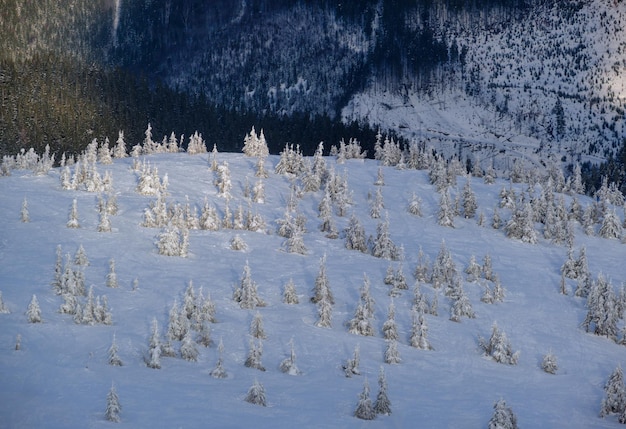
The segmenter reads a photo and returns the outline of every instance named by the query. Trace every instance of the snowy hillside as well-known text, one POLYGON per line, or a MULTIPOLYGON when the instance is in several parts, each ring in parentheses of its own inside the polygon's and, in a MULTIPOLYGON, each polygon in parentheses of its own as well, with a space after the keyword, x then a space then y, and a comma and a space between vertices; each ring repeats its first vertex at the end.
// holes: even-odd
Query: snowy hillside
MULTIPOLYGON (((269 155, 263 164, 268 178, 259 177, 259 159, 241 154, 215 153, 162 153, 95 163, 89 154, 78 167, 11 170, 11 176, 0 178, 0 290, 7 313, 0 316, 0 428, 111 428, 104 415, 112 384, 122 405, 118 427, 189 428, 209 425, 222 428, 291 426, 317 428, 360 427, 486 428, 500 398, 513 410, 520 427, 620 427, 616 413, 599 418, 605 383, 618 365, 624 366, 623 319, 614 317, 615 339, 592 334, 602 323, 593 317, 589 333, 581 326, 589 314, 586 297, 575 295, 576 289, 597 287, 560 275, 568 256, 567 233, 548 240, 544 225, 537 221, 517 239, 507 237, 504 226, 519 210, 500 206, 502 189, 515 207, 531 207, 528 183, 460 176, 455 168, 426 158, 431 170, 387 167, 380 161, 329 157, 304 160, 292 151, 289 159, 269 155), (368 423, 353 416, 367 380, 372 402, 377 399, 380 367, 384 370, 392 412, 368 423), (496 325, 509 341, 515 364, 499 363, 480 347, 496 325), (345 229, 357 222, 371 239, 365 252, 346 249, 345 229), (383 331, 391 302, 395 307, 398 341, 386 340, 383 331), (335 303, 311 302, 316 281, 323 277, 335 303), (266 390, 266 408, 245 401, 255 380, 266 390), (343 367, 358 349, 358 373, 348 378, 343 367), (490 257, 494 276, 486 270, 465 273, 473 258, 481 267, 490 257), (559 366, 553 375, 542 369, 543 358, 551 353, 559 366), (281 363, 290 357, 292 344, 298 371, 281 372, 281 363), (441 215, 441 201, 446 194, 461 207, 441 215), (285 289, 292 279, 299 303, 285 304, 285 289), (324 188, 333 196, 330 214, 320 217, 320 204, 326 200, 324 188), (110 349, 114 343, 123 366, 109 365, 110 349), (465 187, 476 196, 476 213, 465 203, 465 187), (261 322, 266 338, 251 338, 254 322, 261 322), (400 363, 388 364, 390 345, 396 345, 400 363), (250 278, 256 286, 257 300, 246 300, 247 295, 250 278), (227 377, 212 377, 220 358, 227 377), (41 323, 28 323, 36 314, 33 295, 41 311, 41 323), (372 256, 372 251, 382 248, 395 260, 372 256), (183 250, 184 256, 162 256, 163 249, 183 250), (206 314, 200 307, 214 304, 214 321, 206 314), (315 174, 323 172, 321 189, 315 191, 315 174), (502 218, 502 227, 492 228, 494 212, 502 218), (178 233, 174 242, 162 239, 166 231, 178 233), (237 235, 245 245, 242 250, 232 250, 237 235), (77 262, 81 246, 89 265, 77 262), (416 267, 422 274, 416 301, 416 267), (350 333, 372 327, 372 336, 350 333), (109 201, 110 215, 97 213, 109 201), (164 357, 168 343, 177 356, 164 357), (496 299, 499 285, 505 289, 502 301, 496 299), (396 279, 396 288, 385 283, 386 276, 396 279), (256 231, 234 228, 248 226, 253 219, 256 231), (277 174, 284 166, 297 174, 277 174), (408 207, 421 209, 421 216, 409 212, 408 207), (220 223, 211 225, 213 209, 220 223), (319 230, 324 220, 330 233, 319 230), (210 335, 209 347, 199 344, 210 335), (352 324, 359 310, 363 318, 352 324)), ((625 245, 618 239, 609 239, 605 219, 616 213, 622 224, 622 208, 608 203, 594 220, 570 220, 574 259, 585 249, 589 276, 594 285, 610 280, 612 302, 623 302, 625 245)), ((550 213, 577 200, 584 209, 595 205, 589 197, 550 191, 555 182, 542 179, 548 204, 543 221, 552 228, 550 213)), ((533 207, 542 197, 541 183, 532 188, 533 207)))

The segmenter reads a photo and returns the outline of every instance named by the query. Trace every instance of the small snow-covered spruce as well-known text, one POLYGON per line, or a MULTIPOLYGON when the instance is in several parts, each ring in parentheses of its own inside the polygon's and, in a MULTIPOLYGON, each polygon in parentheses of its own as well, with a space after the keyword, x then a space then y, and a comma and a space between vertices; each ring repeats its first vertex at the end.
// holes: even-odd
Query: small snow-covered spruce
POLYGON ((483 259, 482 272, 482 276, 487 280, 492 281, 494 276, 491 256, 488 254, 486 254, 483 259))
POLYGON ((368 251, 367 240, 364 228, 357 217, 353 213, 349 220, 348 226, 345 230, 345 247, 350 250, 357 250, 365 253, 368 251))
POLYGON ((389 218, 387 213, 385 221, 379 223, 377 227, 377 234, 373 242, 372 251, 372 255, 378 258, 386 259, 396 261, 401 259, 402 255, 401 248, 395 245, 391 239, 389 232, 389 218))
POLYGON ((447 188, 445 188, 442 193, 439 203, 438 224, 442 226, 454 228, 454 209, 451 202, 449 192, 447 188))
POLYGON ((2 293, 0 290, 0 314, 9 314, 10 312, 10 311, 4 302, 2 295, 2 293))
POLYGON ((495 207, 493 211, 493 215, 491 225, 493 229, 499 229, 502 225, 502 219, 501 219, 499 211, 497 207, 495 207))
POLYGON ((30 218, 29 214, 28 203, 26 197, 25 197, 22 204, 20 215, 21 222, 26 223, 30 222, 30 218))
POLYGON ((607 381, 604 387, 605 395, 601 402, 600 417, 603 418, 611 414, 618 414, 619 416, 620 423, 626 423, 622 418, 626 411, 626 389, 624 382, 623 372, 621 366, 617 366, 607 381))
POLYGON ((493 406, 494 410, 493 414, 490 420, 489 419, 488 429, 518 429, 517 420, 516 416, 510 407, 506 405, 506 403, 503 399, 499 399, 493 406))
POLYGON ((118 354, 118 347, 116 341, 116 337, 114 333, 111 345, 108 351, 108 364, 114 366, 122 366, 123 364, 118 354))
POLYGON ((32 297, 27 309, 26 314, 29 323, 42 323, 41 311, 36 295, 32 295, 32 297))
POLYGON ((391 415, 391 401, 389 400, 387 392, 388 388, 384 369, 381 365, 379 372, 378 383, 379 387, 379 391, 377 395, 376 400, 374 403, 374 410, 376 414, 385 415, 391 415))
POLYGON ((479 337, 479 345, 485 355, 490 357, 497 362, 503 364, 516 365, 519 358, 519 352, 513 352, 510 344, 504 332, 500 331, 500 330, 495 322, 492 327, 492 332, 488 341, 481 337, 479 337))
POLYGON ((467 274, 467 282, 473 282, 478 280, 482 273, 482 267, 477 263, 474 255, 471 255, 468 265, 465 269, 465 273, 467 274))
POLYGON ((203 320, 200 325, 198 332, 197 339, 197 343, 205 347, 209 347, 212 342, 210 322, 203 320))
POLYGON ((380 218, 381 210, 385 209, 384 208, 384 204, 381 187, 377 187, 376 193, 370 207, 370 216, 374 219, 380 218))
POLYGON ((223 355, 224 347, 222 339, 220 337, 220 341, 217 348, 218 350, 218 359, 215 367, 211 370, 210 375, 214 378, 222 379, 227 377, 227 374, 223 366, 223 355))
POLYGON ((331 299, 330 290, 327 285, 323 287, 323 291, 320 299, 317 303, 318 311, 318 321, 316 322, 316 326, 326 328, 332 327, 332 307, 333 305, 331 299))
POLYGON ((392 299, 389 305, 388 310, 387 319, 383 324, 382 329, 383 335, 386 340, 397 340, 398 336, 397 325, 395 321, 395 305, 392 299))
POLYGON ((283 293, 283 302, 286 304, 297 304, 300 302, 299 301, 293 280, 293 279, 290 278, 286 285, 285 285, 283 293))
POLYGON ((379 186, 385 186, 384 175, 382 167, 379 167, 377 171, 377 178, 375 182, 374 181, 374 185, 379 186))
POLYGON ((247 367, 257 369, 261 371, 265 371, 266 370, 261 361, 263 352, 262 343, 260 339, 256 343, 251 336, 249 343, 249 350, 244 365, 247 367))
POLYGON ((345 364, 342 366, 344 373, 346 377, 351 377, 354 375, 359 375, 360 373, 359 367, 360 361, 360 347, 357 343, 354 350, 353 357, 347 360, 345 364))
POLYGON ((408 206, 408 212, 413 215, 416 216, 420 217, 422 216, 422 212, 421 205, 422 203, 420 198, 414 193, 413 194, 408 206))
POLYGON ((249 334, 254 338, 261 339, 266 339, 267 337, 264 330, 263 323, 263 319, 261 314, 257 311, 252 320, 250 326, 249 330, 249 334))
POLYGON ((110 259, 109 264, 109 273, 107 274, 106 281, 106 286, 112 288, 117 288, 118 286, 117 275, 115 271, 115 263, 114 259, 110 259))
POLYGON ((315 280, 313 291, 313 297, 311 297, 311 302, 316 303, 322 300, 323 297, 327 299, 331 305, 334 304, 334 298, 331 291, 329 286, 329 282, 326 270, 326 259, 327 257, 325 253, 320 260, 319 266, 319 270, 315 280))
POLYGON ((121 407, 117 393, 114 385, 112 385, 107 395, 107 403, 105 413, 105 419, 114 423, 120 422, 120 417, 121 407))
POLYGON ((369 384, 366 377, 364 381, 363 389, 359 396, 359 401, 357 405, 356 409, 354 413, 355 417, 364 420, 372 420, 376 418, 376 413, 373 406, 372 402, 370 398, 370 391, 369 384))
POLYGON ((409 342, 412 347, 422 350, 431 350, 433 349, 428 340, 427 335, 428 331, 428 327, 423 313, 413 310, 412 315, 412 329, 410 338, 409 342))
POLYGON ((471 175, 468 175, 467 180, 462 191, 462 201, 464 217, 467 218, 473 218, 478 208, 476 200, 476 196, 471 187, 471 175))
POLYGON ((615 294, 610 280, 607 280, 601 272, 596 281, 592 283, 587 299, 587 315, 582 325, 588 333, 590 329, 593 325, 593 331, 595 335, 604 336, 614 340, 617 340, 617 327, 619 311, 615 294))
POLYGON ((558 366, 556 356, 551 352, 553 351, 549 351, 548 353, 544 355, 541 364, 541 368, 547 373, 551 374, 555 374, 558 370, 558 366))
POLYGON ((78 219, 77 200, 73 199, 72 205, 70 210, 69 217, 68 221, 66 225, 69 228, 79 228, 80 224, 78 219))
POLYGON ((17 333, 15 345, 14 349, 17 351, 21 350, 21 335, 17 333))
POLYGON ((191 331, 188 330, 183 338, 180 349, 180 353, 182 358, 188 361, 194 362, 197 361, 198 355, 198 351, 197 346, 191 335, 191 331))
POLYGON ((460 279, 458 277, 452 282, 451 291, 449 295, 452 299, 451 315, 450 319, 451 321, 460 322, 461 317, 475 318, 475 314, 469 299, 465 293, 460 279))
POLYGON ((384 362, 388 364, 397 364, 401 363, 401 358, 398 350, 397 345, 398 344, 396 339, 390 339, 387 343, 387 347, 385 351, 384 358, 384 362))
POLYGON ((291 234, 287 239, 284 245, 285 245, 287 252, 305 255, 307 254, 307 249, 304 244, 303 237, 303 232, 302 227, 299 226, 297 222, 296 222, 293 229, 291 234))
POLYGON ((247 249, 247 245, 240 235, 236 234, 231 240, 230 243, 230 247, 232 250, 239 251, 244 251, 247 249))
POLYGON ((74 264, 78 266, 88 266, 90 263, 85 251, 85 250, 82 244, 80 244, 74 257, 74 264))
POLYGON ((254 383, 250 388, 245 398, 245 401, 255 405, 267 406, 266 394, 263 385, 255 379, 254 383))
POLYGON ((279 367, 282 373, 286 373, 290 375, 298 375, 301 373, 296 364, 296 356, 294 348, 294 342, 292 338, 290 341, 290 356, 284 359, 281 363, 279 367))
POLYGON ((246 261, 239 287, 234 291, 233 296, 234 301, 239 302, 241 309, 251 309, 265 306, 264 302, 258 295, 257 288, 257 284, 252 280, 250 267, 248 261, 246 261))
POLYGON ((146 363, 149 368, 157 369, 161 368, 160 358, 161 354, 161 344, 159 338, 158 323, 155 317, 152 322, 152 326, 151 335, 149 341, 149 345, 148 354, 146 358, 146 363))
POLYGON ((419 248, 417 259, 417 264, 413 273, 414 278, 420 282, 427 282, 430 277, 429 274, 430 261, 428 260, 428 256, 425 255, 421 246, 419 248))
POLYGON ((599 232, 599 236, 603 238, 612 239, 620 239, 622 236, 623 229, 621 225, 620 220, 616 213, 614 209, 607 209, 604 214, 603 220, 599 232))
POLYGON ((482 296, 481 297, 481 302, 488 304, 492 304, 494 303, 494 299, 493 292, 490 287, 489 284, 481 282, 484 288, 484 291, 482 296))

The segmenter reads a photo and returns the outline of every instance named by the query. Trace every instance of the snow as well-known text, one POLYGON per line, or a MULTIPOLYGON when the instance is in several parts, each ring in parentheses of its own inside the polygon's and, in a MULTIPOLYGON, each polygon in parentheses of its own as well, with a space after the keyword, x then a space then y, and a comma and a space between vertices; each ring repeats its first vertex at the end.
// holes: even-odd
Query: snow
MULTIPOLYGON (((586 333, 580 326, 586 314, 585 299, 572 296, 575 283, 568 282, 569 296, 559 294, 560 268, 567 257, 567 249, 541 239, 534 245, 508 239, 502 230, 478 226, 475 219, 454 218, 455 229, 437 225, 439 195, 429 183, 427 172, 384 167, 385 185, 381 188, 392 241, 404 248, 403 268, 411 287, 394 298, 399 337, 398 350, 403 362, 396 365, 384 364, 385 343, 381 331, 391 299, 383 279, 391 262, 345 248, 343 239, 330 240, 318 228, 317 208, 324 191, 304 194, 297 207, 308 218, 304 239, 307 255, 286 253, 283 238, 276 234, 276 220, 284 216, 292 179, 272 172, 279 158, 271 155, 266 162, 265 201, 249 206, 265 218, 268 232, 191 230, 188 257, 160 256, 155 243, 160 230, 140 226, 144 209, 156 198, 136 193, 137 179, 128 157, 98 169, 111 172, 120 212, 110 218, 112 232, 98 232, 97 194, 61 189, 59 168, 41 177, 23 169, 0 179, 0 292, 11 313, 0 315, 0 427, 92 428, 111 427, 105 416, 107 394, 114 384, 121 406, 119 427, 199 427, 208 424, 221 428, 293 426, 322 428, 351 427, 442 427, 486 427, 496 401, 503 398, 513 410, 521 427, 619 427, 616 416, 598 417, 605 382, 616 367, 625 364, 624 348, 609 339, 586 333), (413 272, 420 246, 432 263, 444 241, 461 273, 474 254, 479 263, 488 253, 506 291, 504 303, 482 304, 483 287, 473 281, 462 284, 477 318, 450 322, 450 300, 439 294, 439 316, 427 315, 428 339, 434 350, 420 350, 410 347, 413 272), (215 302, 217 323, 211 324, 213 343, 208 349, 198 345, 198 362, 161 356, 161 369, 149 369, 144 362, 153 319, 157 320, 161 336, 166 331, 169 311, 175 299, 180 303, 190 280, 215 302), (86 287, 94 286, 94 295, 107 295, 113 325, 76 325, 70 316, 57 312, 63 300, 51 289, 57 244, 73 256, 82 244, 91 264, 85 268, 86 287), (374 381, 384 365, 393 414, 366 423, 353 416, 366 377, 374 381), (335 299, 332 328, 317 328, 317 308, 309 299, 324 254, 329 284, 335 299), (350 335, 347 326, 358 304, 365 273, 375 302, 374 337, 350 335), (520 355, 518 365, 499 364, 481 354, 477 338, 489 338, 494 321, 520 355), (249 350, 249 326, 257 310, 262 316, 267 339, 263 340, 263 372, 243 366, 249 350), (245 311, 231 298, 247 264, 265 307, 245 311), (256 379, 264 386, 268 407, 253 405, 243 400, 256 379), (29 324, 25 313, 33 294, 41 306, 43 323, 29 324), (217 343, 224 342, 223 363, 229 377, 219 380, 209 376, 218 359, 217 343), (279 364, 290 355, 292 338, 300 375, 281 373, 279 364), (360 348, 360 374, 347 379, 341 367, 360 348), (282 303, 283 288, 293 278, 300 304, 290 305, 282 303), (554 376, 541 370, 542 359, 549 351, 555 355, 559 368, 554 376), (80 229, 66 228, 72 200, 77 200, 80 229), (414 192, 421 199, 423 217, 413 216, 406 210, 414 192), (108 351, 115 336, 122 367, 108 365, 108 351), (119 288, 105 287, 110 260, 114 259, 119 288), (231 250, 230 241, 237 233, 247 245, 246 251, 231 250), (23 199, 27 198, 30 223, 20 222, 23 199), (16 336, 21 335, 21 350, 15 350, 16 336)), ((209 170, 209 155, 159 154, 146 159, 169 179, 167 202, 185 203, 185 196, 200 209, 206 196, 222 213, 225 203, 214 184, 215 174, 209 170)), ((327 157, 328 166, 347 176, 354 203, 345 217, 333 216, 339 230, 346 228, 351 212, 360 219, 368 235, 375 235, 379 219, 370 219, 368 193, 374 194, 379 164, 372 160, 349 160, 342 165, 327 157)), ((626 279, 623 264, 626 248, 620 241, 587 236, 576 223, 575 249, 585 246, 592 276, 603 273, 617 289, 626 279)), ((232 184, 231 212, 242 202, 245 182, 253 183, 257 159, 220 152, 218 162, 228 162, 232 184)), ((488 225, 501 188, 510 184, 500 178, 491 186, 474 177, 471 185, 488 225)), ((431 284, 420 285, 429 301, 433 295, 431 284)), ((502 208, 499 213, 507 220, 511 211, 502 208)), ((466 181, 458 177, 456 194, 466 181)), ((513 184, 518 194, 527 185, 513 184)), ((591 200, 580 196, 583 206, 591 200)), ((372 384, 372 398, 379 389, 372 384)))

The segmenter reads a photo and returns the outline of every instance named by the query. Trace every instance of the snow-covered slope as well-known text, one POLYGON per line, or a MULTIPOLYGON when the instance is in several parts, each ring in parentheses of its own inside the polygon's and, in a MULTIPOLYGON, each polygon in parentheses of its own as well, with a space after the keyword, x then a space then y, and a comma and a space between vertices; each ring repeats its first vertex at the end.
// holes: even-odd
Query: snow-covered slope
MULTIPOLYGON (((476 219, 455 218, 455 229, 437 225, 438 196, 425 171, 382 168, 385 183, 381 188, 392 240, 403 247, 404 260, 396 263, 344 248, 344 239, 328 239, 319 229, 318 206, 324 192, 304 193, 296 209, 306 217, 305 255, 288 253, 276 231, 276 220, 283 218, 294 179, 272 173, 279 158, 271 155, 266 161, 265 203, 249 203, 244 196, 245 183, 254 184, 256 160, 241 154, 218 154, 218 162, 227 162, 232 176, 230 208, 234 211, 239 205, 262 216, 268 225, 265 232, 190 230, 188 258, 160 256, 155 244, 159 229, 141 227, 144 211, 155 198, 136 193, 137 177, 129 158, 98 166, 99 172, 110 171, 120 211, 111 218, 112 232, 98 232, 97 194, 62 189, 59 168, 41 177, 20 169, 0 179, 0 291, 10 314, 0 314, 0 428, 61 428, 110 427, 104 416, 107 393, 114 382, 122 407, 120 427, 199 427, 208 425, 222 428, 294 426, 316 428, 363 427, 366 423, 352 416, 366 377, 374 399, 378 389, 376 382, 380 366, 384 366, 393 413, 366 424, 372 427, 485 427, 492 415, 494 402, 502 398, 511 406, 521 427, 619 427, 616 416, 598 418, 604 384, 613 370, 624 361, 624 348, 609 339, 588 334, 579 326, 586 316, 585 299, 573 296, 574 283, 568 281, 569 296, 559 294, 560 268, 566 259, 567 248, 541 239, 535 246, 506 238, 503 230, 478 225, 476 219), (444 241, 453 258, 477 317, 450 322, 450 299, 439 293, 439 315, 426 315, 432 351, 410 347, 413 273, 420 248, 434 262, 444 241), (189 281, 215 302, 217 323, 211 324, 213 344, 201 350, 197 362, 161 357, 162 369, 151 369, 145 365, 152 320, 157 319, 161 336, 167 330, 168 314, 175 300, 181 304, 189 281), (58 311, 64 300, 53 292, 55 252, 58 245, 73 257, 82 244, 91 264, 84 268, 87 289, 93 284, 94 295, 107 296, 113 325, 80 325, 58 311), (384 278, 389 266, 403 269, 410 287, 394 299, 399 335, 400 365, 384 364, 386 344, 381 331, 391 299, 384 278), (493 304, 482 303, 483 285, 467 281, 463 271, 473 254, 480 264, 487 254, 506 291, 504 302, 493 304), (499 364, 481 354, 477 338, 488 338, 494 321, 520 353, 518 365, 499 364), (331 329, 317 327, 317 307, 309 300, 324 254, 329 284, 335 299, 331 329), (374 337, 348 334, 347 323, 353 318, 366 273, 375 302, 374 337), (266 306, 255 310, 242 310, 232 297, 247 262, 266 306), (267 337, 263 342, 263 372, 243 365, 249 350, 249 326, 257 310, 262 316, 267 337), (268 403, 266 409, 243 401, 255 378, 265 387, 268 403), (278 364, 288 356, 292 339, 301 375, 282 374, 278 364), (347 378, 341 367, 360 345, 361 375, 347 378), (38 298, 44 323, 28 323, 25 312, 34 293, 38 298), (209 375, 218 360, 217 342, 224 341, 223 362, 229 377, 217 380, 209 375), (282 291, 290 278, 294 280, 300 303, 291 306, 282 302, 282 291), (543 356, 552 350, 560 367, 555 375, 545 373, 540 366, 543 356), (422 199, 423 218, 410 215, 406 209, 413 193, 422 199), (107 365, 108 351, 115 337, 123 367, 107 365), (66 228, 73 199, 77 200, 80 229, 66 228), (110 260, 114 258, 119 288, 105 287, 110 260), (244 251, 231 250, 230 241, 238 233, 249 247, 244 251), (28 202, 29 224, 19 221, 24 198, 28 202), (17 336, 21 336, 21 350, 14 350, 17 336)), ((144 158, 169 180, 167 202, 202 206, 205 198, 223 212, 226 200, 218 195, 207 155, 161 154, 144 158)), ((332 216, 339 230, 345 228, 352 213, 361 221, 368 235, 375 235, 381 219, 371 219, 368 195, 375 196, 379 165, 373 160, 348 160, 342 165, 327 157, 326 164, 347 180, 353 201, 346 217, 332 216)), ((575 222, 575 249, 585 246, 593 279, 602 272, 616 288, 626 280, 623 263, 626 247, 618 241, 585 235, 575 222)), ((512 186, 519 193, 528 186, 499 180, 491 186, 476 178, 470 182, 489 224, 501 188, 512 186)), ((435 295, 431 284, 420 285, 429 301, 435 295)), ((584 196, 578 196, 584 206, 592 202, 584 196)), ((502 208, 501 215, 507 220, 511 213, 502 208)), ((466 180, 458 178, 459 190, 466 180)))

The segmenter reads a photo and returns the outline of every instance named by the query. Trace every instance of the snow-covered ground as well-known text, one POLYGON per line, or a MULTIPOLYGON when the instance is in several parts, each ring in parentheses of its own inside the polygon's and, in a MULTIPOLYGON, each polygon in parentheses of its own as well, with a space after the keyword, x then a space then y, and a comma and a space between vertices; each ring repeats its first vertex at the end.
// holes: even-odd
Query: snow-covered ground
MULTIPOLYGON (((238 154, 218 154, 219 162, 227 161, 232 175, 231 211, 240 206, 264 216, 267 232, 190 230, 189 257, 159 256, 155 242, 160 230, 142 227, 143 212, 155 198, 136 193, 137 178, 129 158, 98 166, 100 173, 110 170, 120 212, 110 218, 113 232, 97 232, 96 193, 62 190, 58 168, 41 177, 22 170, 0 179, 0 291, 10 314, 0 314, 0 428, 98 428, 113 425, 104 418, 107 394, 113 382, 122 406, 120 427, 188 428, 210 426, 224 428, 257 427, 397 427, 464 428, 485 427, 492 415, 494 402, 503 398, 516 414, 520 427, 619 427, 616 417, 598 418, 604 384, 613 370, 624 363, 624 346, 586 332, 579 326, 586 316, 585 299, 573 296, 574 283, 568 282, 569 296, 559 294, 560 270, 568 250, 541 238, 535 246, 506 238, 502 229, 478 226, 475 219, 455 218, 455 229, 437 225, 439 195, 429 182, 428 172, 384 167, 383 197, 392 240, 405 249, 401 265, 411 287, 395 299, 401 364, 384 364, 385 343, 381 331, 390 301, 389 286, 382 283, 389 265, 399 269, 400 264, 344 248, 344 239, 328 239, 319 230, 318 205, 324 192, 305 193, 296 209, 306 216, 305 255, 288 253, 276 231, 276 220, 284 216, 292 180, 272 172, 279 158, 271 155, 265 164, 271 175, 265 182, 266 202, 248 204, 243 191, 246 183, 255 184, 255 159, 238 154), (477 318, 450 322, 450 300, 439 293, 439 316, 426 315, 432 351, 410 347, 413 276, 419 248, 434 262, 444 240, 461 274, 473 254, 479 263, 489 254, 507 294, 503 303, 487 304, 479 301, 484 289, 478 283, 463 281, 477 318), (162 336, 167 329, 168 314, 175 300, 181 304, 189 281, 215 301, 217 322, 211 325, 213 344, 201 350, 197 362, 161 357, 162 369, 150 369, 145 363, 152 320, 156 319, 162 336), (93 285, 94 295, 107 295, 113 325, 79 325, 58 310, 63 301, 52 289, 57 246, 73 256, 82 244, 91 264, 84 269, 87 287, 93 285), (377 378, 380 367, 384 366, 393 413, 368 423, 353 416, 366 377, 375 399, 377 378), (350 335, 347 326, 357 307, 364 274, 368 275, 375 304, 375 337, 350 335), (317 327, 317 307, 309 299, 324 254, 330 287, 335 299, 331 329, 317 327), (520 353, 518 365, 499 364, 481 354, 478 337, 488 338, 495 321, 520 353), (242 310, 232 297, 247 262, 266 306, 255 310, 242 310), (249 350, 249 325, 257 311, 262 315, 267 339, 263 340, 263 372, 243 365, 249 350), (243 400, 256 378, 265 388, 268 407, 252 405, 243 400), (301 375, 290 376, 278 370, 280 362, 288 356, 292 339, 301 375), (359 344, 361 375, 347 378, 341 367, 359 344), (43 323, 28 323, 25 312, 34 293, 41 307, 43 323), (292 306, 282 302, 282 291, 290 278, 294 281, 301 303, 292 306), (223 340, 226 380, 210 376, 218 358, 217 343, 223 340), (552 350, 560 368, 553 376, 540 368, 543 356, 552 350), (406 211, 413 192, 421 198, 424 217, 414 217, 406 211), (108 352, 115 334, 123 367, 108 365, 108 352), (77 200, 80 229, 65 227, 73 198, 77 200), (114 259, 120 288, 106 287, 110 259, 114 259), (244 251, 230 250, 230 241, 238 233, 249 247, 244 251), (27 199, 30 223, 19 221, 23 199, 27 199), (21 336, 21 350, 14 350, 17 336, 21 336)), ((218 196, 207 155, 162 154, 145 157, 169 182, 167 202, 202 206, 206 197, 222 213, 226 200, 218 196)), ((368 193, 375 196, 378 162, 351 160, 339 165, 327 157, 326 164, 347 179, 354 199, 346 217, 332 216, 340 231, 354 212, 370 235, 375 235, 380 220, 369 217, 368 193)), ((585 246, 593 279, 602 272, 617 289, 626 279, 623 263, 626 247, 618 241, 588 236, 575 224, 575 249, 585 246)), ((471 184, 489 224, 501 187, 511 185, 500 178, 492 186, 475 177, 471 184)), ((435 291, 430 284, 421 284, 422 292, 431 300, 435 291)), ((519 192, 528 185, 513 184, 519 192)), ((466 180, 458 178, 459 190, 466 180)))

